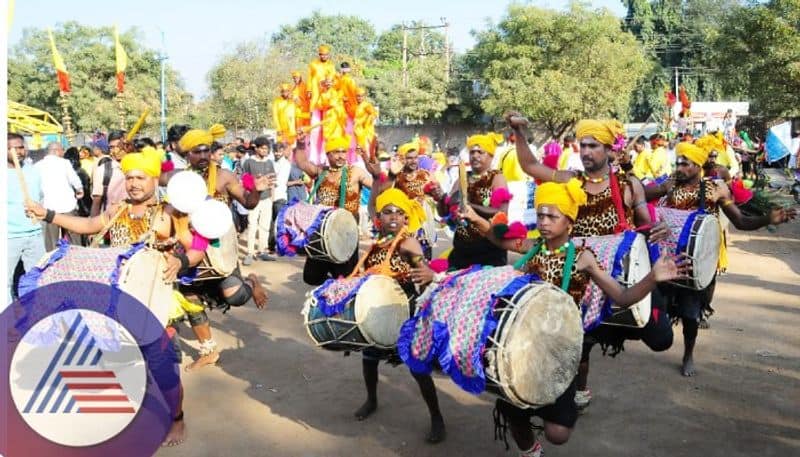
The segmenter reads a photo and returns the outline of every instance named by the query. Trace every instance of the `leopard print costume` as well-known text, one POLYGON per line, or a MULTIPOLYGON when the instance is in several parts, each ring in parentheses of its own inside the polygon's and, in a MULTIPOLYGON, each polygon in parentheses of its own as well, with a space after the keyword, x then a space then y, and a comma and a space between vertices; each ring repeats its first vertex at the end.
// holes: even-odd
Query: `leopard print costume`
MULTIPOLYGON (((541 251, 527 262, 523 268, 525 273, 538 275, 543 281, 550 283, 560 288, 562 283, 564 265, 566 260, 566 255, 563 253, 556 255, 549 255, 541 251)), ((572 268, 571 277, 567 291, 579 308, 584 293, 589 283, 590 279, 588 274, 584 272, 578 272, 577 267, 577 259, 581 256, 584 251, 591 251, 586 247, 576 247, 576 256, 572 268)))
POLYGON ((109 229, 110 239, 110 246, 117 247, 128 246, 138 241, 149 231, 156 211, 160 206, 148 206, 141 217, 132 218, 129 209, 124 210, 116 219, 109 229))
MULTIPOLYGON (((492 184, 496 175, 502 173, 497 170, 491 170, 484 174, 476 177, 472 176, 469 177, 468 190, 468 202, 479 205, 484 205, 484 201, 490 199, 492 194, 492 184)), ((484 236, 473 223, 466 226, 459 225, 455 232, 455 237, 465 241, 473 241, 486 238, 484 236)))
POLYGON ((422 200, 425 196, 424 191, 424 187, 431 179, 430 174, 425 170, 417 170, 413 172, 403 172, 398 175, 395 182, 395 187, 404 192, 409 198, 413 199, 422 200))
MULTIPOLYGON (((393 252, 389 262, 391 272, 395 274, 395 278, 400 282, 410 282, 410 274, 412 266, 401 254, 398 248, 393 252)), ((367 269, 380 265, 385 261, 389 250, 390 242, 382 246, 377 245, 373 245, 364 262, 364 268, 367 269)), ((402 238, 398 243, 398 247, 403 241, 402 238)), ((404 239, 409 235, 402 235, 404 239)))
MULTIPOLYGON (((700 193, 700 181, 699 183, 684 185, 678 185, 667 195, 661 198, 658 205, 676 209, 692 211, 699 209, 700 193)), ((709 194, 710 185, 708 181, 705 181, 706 201, 706 210, 707 212, 718 216, 719 208, 716 203, 709 194)))
MULTIPOLYGON (((615 205, 612 199, 611 187, 610 184, 604 190, 597 194, 592 194, 587 192, 587 204, 579 208, 578 215, 573 230, 573 236, 580 237, 601 236, 613 234, 618 222, 618 218, 615 205)), ((630 182, 623 176, 618 175, 618 181, 620 185, 620 191, 621 195, 625 196, 625 189, 631 188, 630 182)), ((625 207, 625 217, 630 227, 634 227, 633 212, 632 208, 625 207)), ((578 178, 583 181, 585 186, 585 179, 581 176, 578 178)))
MULTIPOLYGON (((335 172, 329 169, 325 177, 324 181, 320 184, 315 197, 317 204, 326 206, 335 207, 339 207, 339 199, 341 170, 335 172)), ((357 220, 359 215, 360 195, 360 188, 359 183, 353 178, 353 166, 347 165, 347 172, 348 179, 344 209, 351 212, 357 220)))

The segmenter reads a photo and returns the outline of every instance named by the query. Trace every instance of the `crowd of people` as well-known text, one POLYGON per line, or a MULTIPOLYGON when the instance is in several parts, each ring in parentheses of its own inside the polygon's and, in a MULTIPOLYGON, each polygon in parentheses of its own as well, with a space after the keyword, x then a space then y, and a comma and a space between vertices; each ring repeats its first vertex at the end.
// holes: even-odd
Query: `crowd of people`
MULTIPOLYGON (((470 135, 465 144, 443 151, 422 137, 388 150, 374 137, 374 115, 365 104, 365 94, 348 81, 347 71, 332 74, 328 47, 320 47, 320 58, 311 63, 307 87, 299 72, 292 75, 294 84, 283 84, 273 107, 277 134, 221 143, 226 130, 218 124, 206 130, 183 125, 171 126, 164 145, 146 138, 130 140, 122 130, 96 135, 90 145, 65 149, 58 143, 48 144, 45 158, 30 164, 22 135, 8 134, 8 171, 9 301, 16 296, 15 278, 32 269, 46 254, 62 245, 127 246, 155 233, 153 247, 165 253, 167 277, 176 283, 178 315, 166 324, 172 328, 187 320, 201 348, 199 357, 186 367, 189 371, 218 362, 219 354, 206 310, 251 304, 264 308, 268 296, 255 274, 243 275, 238 267, 203 278, 198 268, 208 262, 209 251, 239 244, 239 233, 246 238, 246 251, 234 261, 250 268, 286 253, 286 213, 304 205, 344 210, 360 225, 357 237, 373 240, 366 252, 355 251, 342 262, 307 254, 302 277, 306 285, 327 288, 344 278, 380 273, 393 277, 413 303, 428 288, 440 287, 454 271, 467 272, 473 265, 501 269, 509 264, 509 250, 523 255, 514 267, 564 291, 580 309, 588 286, 594 284, 617 306, 624 309, 651 294, 653 305, 642 326, 599 326, 606 315, 601 312, 586 328, 574 379, 552 404, 524 409, 501 397, 497 402, 497 426, 509 430, 523 457, 542 455, 542 445, 529 422, 536 415, 544 421, 543 436, 554 445, 568 441, 579 414, 593 399, 588 379, 590 354, 595 345, 617 354, 624 342, 641 340, 652 351, 664 351, 673 344, 672 322, 681 322, 685 349, 679 372, 688 377, 696 374, 694 351, 701 322, 710 315, 715 281, 697 288, 673 285, 691 278, 697 265, 675 251, 655 249, 646 260, 653 270, 635 283, 622 285, 584 240, 636 231, 655 247, 671 235, 662 211, 684 210, 690 226, 696 212, 728 219, 737 229, 750 230, 794 219, 794 210, 776 207, 757 215, 739 210, 751 196, 742 182, 748 171, 732 148, 742 146, 713 131, 696 138, 686 134, 669 140, 662 134, 628 137, 618 121, 585 119, 577 123, 574 132, 534 148, 526 120, 519 112, 506 115, 507 132, 470 135), (200 176, 209 198, 226 204, 236 233, 211 239, 199 233, 167 190, 172 179, 187 171, 200 176), (536 233, 508 218, 510 204, 521 197, 536 214, 536 233), (432 251, 445 224, 452 233, 452 248, 436 260, 432 251), (530 184, 532 196, 513 195, 508 188, 514 181, 530 184)), ((378 363, 398 356, 397 351, 366 347, 362 352, 366 401, 354 412, 357 420, 367 419, 377 408, 378 363)), ((432 422, 427 438, 432 444, 446 439, 446 429, 431 373, 411 367, 432 422)), ((182 404, 177 406, 165 445, 178 445, 186 438, 182 404)), ((723 237, 713 275, 726 267, 723 237)))

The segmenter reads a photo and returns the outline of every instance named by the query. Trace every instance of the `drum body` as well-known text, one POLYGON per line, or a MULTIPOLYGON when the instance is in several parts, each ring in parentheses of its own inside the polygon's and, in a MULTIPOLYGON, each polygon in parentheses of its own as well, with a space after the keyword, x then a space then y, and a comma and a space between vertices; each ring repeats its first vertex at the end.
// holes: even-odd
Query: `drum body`
POLYGON ((571 296, 549 283, 534 281, 518 290, 511 298, 500 298, 495 306, 495 314, 498 326, 488 340, 484 354, 484 362, 488 391, 497 394, 520 408, 538 407, 553 403, 569 386, 577 373, 582 348, 583 330, 580 313, 571 296))
POLYGON ((331 209, 325 213, 319 231, 308 233, 308 243, 305 247, 307 253, 310 257, 338 264, 346 263, 358 249, 359 234, 357 222, 349 211, 342 209, 331 209))
MULTIPOLYGON (((629 287, 641 281, 651 270, 650 259, 646 241, 643 235, 632 232, 625 232, 620 234, 595 237, 576 238, 575 243, 582 242, 593 251, 600 265, 615 279, 625 287, 629 287)), ((645 298, 627 308, 622 308, 611 302, 612 314, 603 320, 602 324, 642 328, 648 323, 651 313, 651 294, 648 294, 645 298)), ((598 289, 598 293, 603 293, 593 282, 590 287, 598 289)))
POLYGON ((207 247, 204 258, 197 268, 198 273, 194 281, 198 281, 225 278, 231 275, 238 265, 238 239, 235 227, 231 227, 231 229, 222 237, 218 241, 218 245, 211 244, 207 247))
POLYGON ((166 267, 166 263, 161 252, 143 247, 137 248, 126 247, 118 248, 89 248, 77 246, 68 246, 63 256, 57 258, 61 249, 46 254, 37 267, 42 270, 37 280, 37 287, 64 281, 86 281, 117 286, 121 290, 136 299, 150 310, 157 320, 165 326, 168 322, 170 308, 173 302, 173 284, 164 281, 163 272, 166 267))
POLYGON ((691 278, 685 281, 672 282, 676 285, 696 290, 703 290, 711 283, 716 274, 719 257, 720 242, 722 242, 720 225, 716 216, 706 213, 685 211, 662 207, 658 207, 657 212, 660 219, 666 222, 669 227, 670 235, 663 245, 676 255, 687 254, 691 265, 691 278))
MULTIPOLYGON (((309 293, 303 309, 304 321, 308 334, 317 345, 323 348, 336 351, 356 351, 369 347, 384 349, 391 349, 395 347, 401 326, 410 316, 409 299, 397 281, 387 276, 379 275, 371 275, 360 286, 354 298, 347 303, 341 313, 328 317, 318 305, 313 291, 309 293)), ((327 284, 319 287, 324 288, 327 284)))

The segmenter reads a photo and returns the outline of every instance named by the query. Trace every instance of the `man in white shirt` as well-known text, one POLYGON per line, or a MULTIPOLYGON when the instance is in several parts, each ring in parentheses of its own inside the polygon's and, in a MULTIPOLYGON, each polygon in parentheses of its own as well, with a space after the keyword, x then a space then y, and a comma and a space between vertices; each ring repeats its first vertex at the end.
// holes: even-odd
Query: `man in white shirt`
POLYGON ((128 197, 125 188, 125 178, 120 166, 120 161, 124 154, 121 143, 125 133, 119 130, 110 132, 108 141, 101 139, 94 144, 101 154, 97 161, 97 165, 92 176, 92 201, 91 216, 96 216, 106 211, 106 209, 122 201, 128 197))
POLYGON ((278 214, 288 203, 288 185, 290 173, 292 168, 291 163, 286 156, 288 150, 286 144, 280 142, 275 144, 274 159, 274 166, 276 177, 275 186, 272 191, 273 210, 272 211, 272 225, 269 238, 269 254, 274 254, 275 248, 276 219, 278 214))
MULTIPOLYGON (((58 214, 78 215, 77 208, 77 199, 83 197, 83 188, 82 183, 69 161, 63 158, 64 148, 60 143, 52 142, 47 145, 47 155, 34 166, 40 175, 43 198, 43 205, 46 209, 51 210, 58 214)), ((79 245, 81 241, 80 235, 71 233, 53 224, 43 223, 43 227, 46 251, 50 251, 57 247, 59 239, 67 236, 71 244, 79 245)))

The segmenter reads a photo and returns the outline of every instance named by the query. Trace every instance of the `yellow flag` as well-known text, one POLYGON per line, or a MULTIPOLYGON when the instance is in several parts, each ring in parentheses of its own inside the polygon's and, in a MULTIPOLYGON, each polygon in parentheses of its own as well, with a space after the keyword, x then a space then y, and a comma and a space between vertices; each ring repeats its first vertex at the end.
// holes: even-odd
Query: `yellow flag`
POLYGON ((127 64, 127 55, 119 40, 119 37, 116 25, 114 29, 115 47, 117 92, 124 92, 124 74, 127 64))
POLYGON ((63 60, 56 47, 54 38, 51 30, 48 28, 48 32, 54 64, 56 71, 60 92, 70 93, 70 88, 69 75, 63 60))

